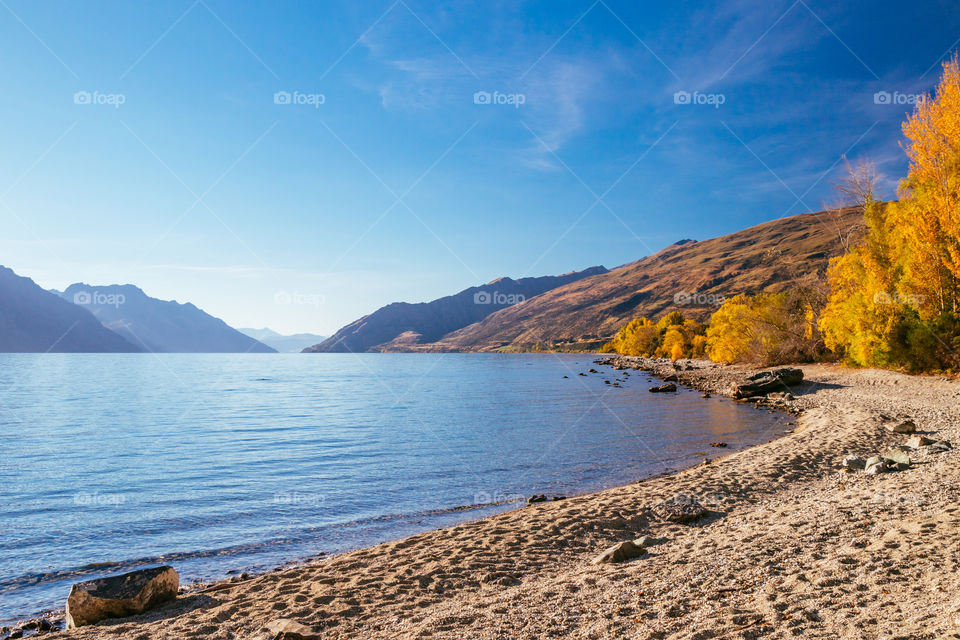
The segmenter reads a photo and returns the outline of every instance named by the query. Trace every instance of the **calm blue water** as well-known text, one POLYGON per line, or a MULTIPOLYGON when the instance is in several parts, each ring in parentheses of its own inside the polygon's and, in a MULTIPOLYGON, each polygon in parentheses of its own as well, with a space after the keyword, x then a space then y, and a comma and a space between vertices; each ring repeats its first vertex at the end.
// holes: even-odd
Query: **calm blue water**
POLYGON ((0 529, 0 621, 63 606, 71 583, 162 561, 176 566, 183 580, 221 578, 229 570, 264 570, 290 560, 359 547, 516 507, 530 493, 573 494, 624 484, 645 476, 695 463, 715 440, 725 440, 733 450, 782 434, 788 419, 720 398, 701 399, 698 393, 648 394, 649 376, 634 370, 619 389, 603 383, 624 376, 607 368, 586 377, 575 375, 591 367, 591 356, 426 354, 302 355, 153 355, 1 354, 0 359, 0 529))

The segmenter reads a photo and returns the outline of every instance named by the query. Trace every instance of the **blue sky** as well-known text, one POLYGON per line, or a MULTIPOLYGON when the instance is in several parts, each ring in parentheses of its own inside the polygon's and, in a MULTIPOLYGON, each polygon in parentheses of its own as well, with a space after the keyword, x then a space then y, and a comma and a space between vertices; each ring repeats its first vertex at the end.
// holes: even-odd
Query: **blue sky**
POLYGON ((145 3, 0 0, 0 115, 4 124, 0 158, 0 262, 50 288, 76 283, 135 283, 155 297, 192 302, 234 325, 326 333, 390 301, 424 301, 499 277, 553 274, 600 264, 610 267, 641 258, 681 238, 707 239, 761 222, 830 205, 843 157, 871 157, 886 176, 884 188, 889 197, 906 169, 899 128, 913 96, 935 85, 941 59, 959 45, 960 14, 954 2, 619 2, 614 0, 530 2, 231 2, 220 0, 145 3))

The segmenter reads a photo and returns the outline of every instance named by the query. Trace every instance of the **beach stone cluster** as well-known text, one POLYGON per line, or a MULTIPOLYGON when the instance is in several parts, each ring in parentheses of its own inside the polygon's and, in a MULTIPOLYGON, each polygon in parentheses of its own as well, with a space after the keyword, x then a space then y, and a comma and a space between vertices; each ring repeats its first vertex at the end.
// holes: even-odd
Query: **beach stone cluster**
MULTIPOLYGON (((911 451, 923 450, 932 453, 941 453, 952 449, 952 445, 946 441, 935 441, 922 435, 917 434, 911 436, 904 445, 892 447, 882 454, 865 458, 855 455, 849 455, 842 460, 842 467, 849 472, 862 471, 870 475, 874 475, 894 471, 902 471, 910 468, 913 463, 910 455, 911 451)), ((887 421, 883 426, 892 433, 914 433, 915 426, 912 420, 887 421)))

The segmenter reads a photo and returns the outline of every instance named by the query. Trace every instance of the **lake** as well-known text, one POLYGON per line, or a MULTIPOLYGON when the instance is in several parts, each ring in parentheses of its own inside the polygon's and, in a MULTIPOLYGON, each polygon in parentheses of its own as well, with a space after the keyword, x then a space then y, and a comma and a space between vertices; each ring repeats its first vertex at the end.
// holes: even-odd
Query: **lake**
POLYGON ((289 354, 267 355, 177 354, 0 354, 0 465, 4 487, 0 501, 0 621, 62 607, 72 583, 157 563, 173 564, 181 574, 181 582, 216 579, 241 570, 262 571, 291 561, 365 546, 522 506, 529 494, 566 495, 594 491, 695 464, 721 439, 733 451, 783 434, 791 417, 681 388, 677 394, 649 394, 652 378, 639 371, 577 375, 593 366, 590 355, 520 354, 289 354))

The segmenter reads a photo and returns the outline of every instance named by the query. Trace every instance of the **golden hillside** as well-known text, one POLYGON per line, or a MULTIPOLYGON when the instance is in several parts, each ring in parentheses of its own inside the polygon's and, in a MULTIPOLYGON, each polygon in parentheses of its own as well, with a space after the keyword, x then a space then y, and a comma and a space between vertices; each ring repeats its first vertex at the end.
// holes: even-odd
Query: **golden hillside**
POLYGON ((430 345, 422 345, 416 350, 471 351, 551 349, 595 349, 624 324, 636 316, 658 317, 675 308, 689 316, 704 319, 715 310, 717 300, 741 293, 772 292, 794 286, 809 285, 823 279, 829 258, 840 254, 862 230, 863 218, 860 209, 846 209, 803 214, 764 223, 729 235, 703 241, 684 241, 670 246, 653 255, 602 274, 579 280, 493 313, 481 321, 451 333, 430 345))

